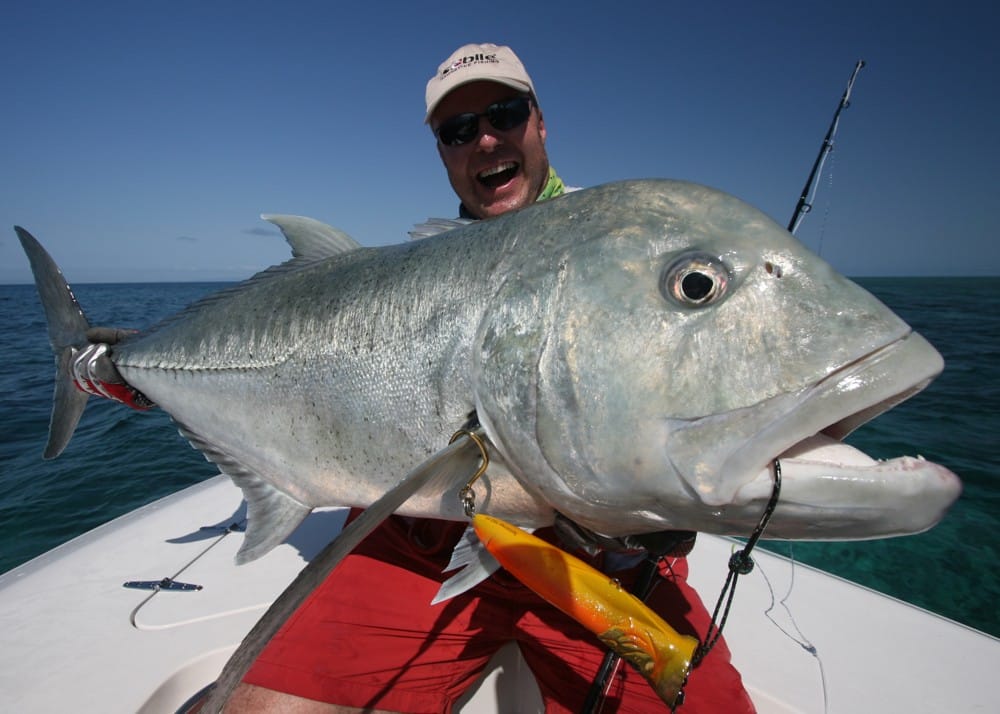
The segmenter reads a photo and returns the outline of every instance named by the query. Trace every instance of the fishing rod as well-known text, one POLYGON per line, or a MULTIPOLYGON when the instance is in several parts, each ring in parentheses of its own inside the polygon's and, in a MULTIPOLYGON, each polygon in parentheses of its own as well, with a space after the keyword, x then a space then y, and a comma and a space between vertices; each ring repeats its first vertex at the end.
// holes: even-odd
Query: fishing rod
POLYGON ((827 156, 833 148, 833 138, 837 130, 841 111, 849 106, 850 95, 858 73, 866 64, 864 60, 858 60, 855 66, 843 95, 839 103, 831 123, 801 194, 787 229, 794 234, 805 214, 811 210, 815 191, 814 184, 818 175, 827 156), (811 198, 809 194, 811 187, 813 194, 811 198))

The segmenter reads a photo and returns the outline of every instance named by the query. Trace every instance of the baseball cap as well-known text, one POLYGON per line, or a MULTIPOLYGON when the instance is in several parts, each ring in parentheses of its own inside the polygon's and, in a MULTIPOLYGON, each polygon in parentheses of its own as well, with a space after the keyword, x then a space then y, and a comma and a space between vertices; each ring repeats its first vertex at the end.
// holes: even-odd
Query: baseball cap
POLYGON ((425 123, 427 123, 435 108, 446 95, 461 85, 477 81, 491 81, 509 86, 519 91, 535 95, 533 84, 522 63, 511 48, 490 43, 464 45, 451 54, 438 68, 434 76, 428 81, 425 94, 426 106, 425 123))

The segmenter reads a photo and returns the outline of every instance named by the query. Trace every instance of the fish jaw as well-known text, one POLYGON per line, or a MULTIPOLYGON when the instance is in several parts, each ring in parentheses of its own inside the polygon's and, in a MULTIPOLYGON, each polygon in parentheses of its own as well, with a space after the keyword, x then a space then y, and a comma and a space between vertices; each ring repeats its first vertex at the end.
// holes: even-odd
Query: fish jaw
MULTIPOLYGON (((820 434, 800 442, 780 456, 781 480, 781 498, 768 526, 767 537, 801 540, 854 540, 914 534, 928 529, 939 521, 961 493, 961 483, 957 476, 944 467, 919 457, 904 456, 888 460, 874 460, 853 447, 820 434)), ((774 480, 772 468, 765 468, 751 481, 739 489, 734 500, 760 514, 772 493, 774 480)))

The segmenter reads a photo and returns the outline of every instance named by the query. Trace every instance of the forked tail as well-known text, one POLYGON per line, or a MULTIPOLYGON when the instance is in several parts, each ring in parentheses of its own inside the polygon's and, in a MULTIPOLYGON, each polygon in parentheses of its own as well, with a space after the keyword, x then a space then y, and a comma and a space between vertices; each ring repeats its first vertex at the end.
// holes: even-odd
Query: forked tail
POLYGON ((61 453, 71 438, 87 403, 88 394, 78 389, 72 377, 71 362, 77 351, 88 343, 87 335, 89 324, 62 273, 50 255, 32 235, 22 228, 15 226, 15 231, 30 262, 36 285, 46 317, 50 342, 56 357, 56 373, 53 408, 50 421, 49 436, 43 455, 46 459, 55 458, 61 453))

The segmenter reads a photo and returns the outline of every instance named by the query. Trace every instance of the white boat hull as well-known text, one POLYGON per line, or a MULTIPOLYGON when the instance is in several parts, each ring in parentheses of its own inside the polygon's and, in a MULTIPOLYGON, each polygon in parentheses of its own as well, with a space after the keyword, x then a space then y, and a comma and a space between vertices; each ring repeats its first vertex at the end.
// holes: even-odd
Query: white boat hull
MULTIPOLYGON (((217 477, 128 514, 0 576, 0 701, 6 711, 47 712, 51 711, 173 713, 215 677, 247 631, 313 555, 326 544, 343 523, 344 511, 315 512, 290 540, 259 561, 238 568, 232 563, 243 534, 206 532, 199 529, 242 519, 240 492, 225 478, 217 477), (194 592, 144 591, 122 587, 125 581, 160 581, 166 579, 203 586, 194 592)), ((827 574, 767 553, 757 552, 755 571, 741 580, 725 632, 737 667, 761 713, 955 712, 998 711, 992 681, 1000 667, 1000 640, 827 574), (786 609, 780 604, 794 578, 786 609), (812 654, 799 642, 810 642, 817 654, 812 654)), ((500 652, 495 664, 460 708, 466 714, 541 711, 536 685, 513 645, 500 652)), ((725 578, 732 541, 702 534, 690 558, 692 582, 710 608, 725 578)))

